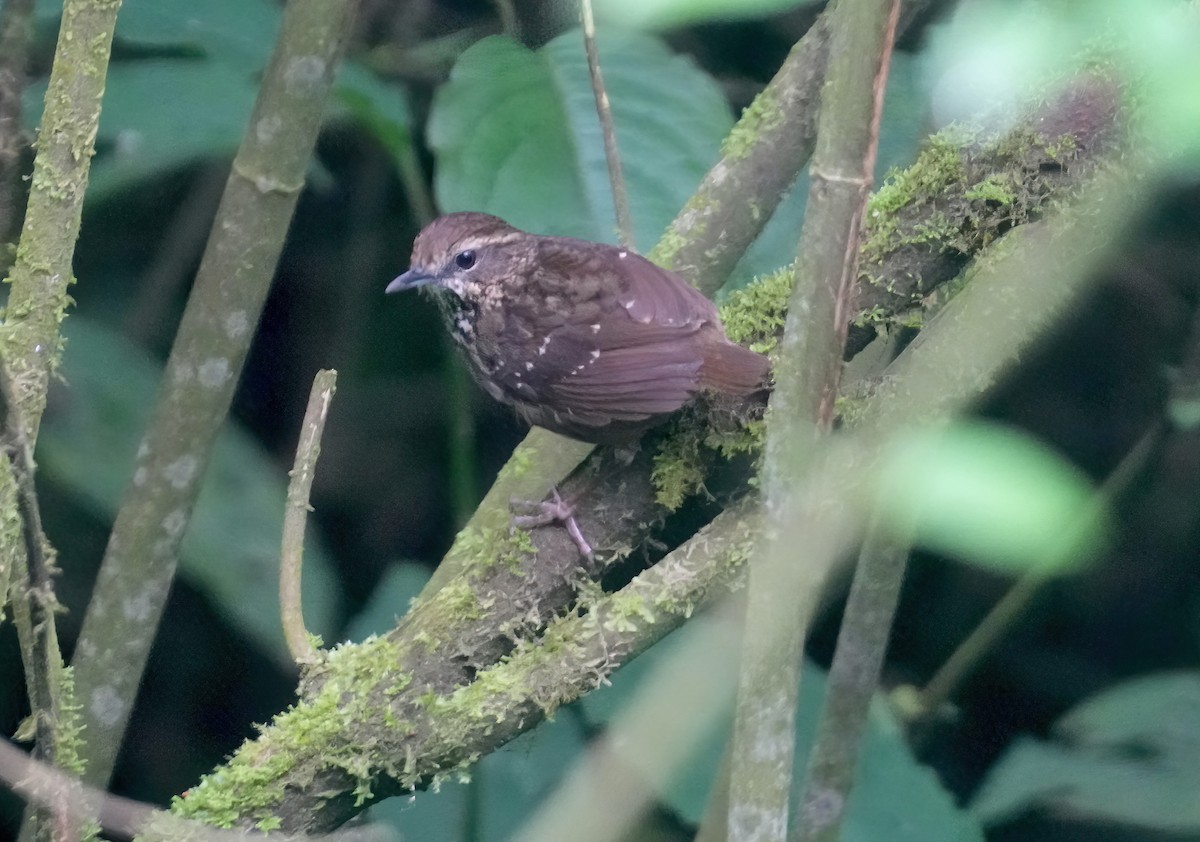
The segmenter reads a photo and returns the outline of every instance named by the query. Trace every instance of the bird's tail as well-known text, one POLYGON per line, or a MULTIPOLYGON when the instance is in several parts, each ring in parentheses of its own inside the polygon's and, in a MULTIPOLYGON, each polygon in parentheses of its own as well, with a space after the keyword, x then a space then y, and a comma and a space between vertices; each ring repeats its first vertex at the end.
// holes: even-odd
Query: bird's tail
POLYGON ((701 371, 702 388, 738 395, 751 394, 766 388, 770 365, 769 360, 764 356, 732 342, 726 341, 710 345, 707 349, 701 371))

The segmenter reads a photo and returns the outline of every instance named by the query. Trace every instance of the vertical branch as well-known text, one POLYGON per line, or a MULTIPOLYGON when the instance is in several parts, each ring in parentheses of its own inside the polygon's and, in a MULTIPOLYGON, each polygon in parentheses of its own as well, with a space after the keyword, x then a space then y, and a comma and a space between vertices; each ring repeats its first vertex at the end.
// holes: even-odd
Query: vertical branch
POLYGON ((78 644, 77 685, 86 726, 87 781, 101 786, 108 780, 175 571, 178 550, 194 506, 217 433, 227 413, 257 324, 317 137, 322 112, 350 27, 356 0, 291 0, 285 8, 279 37, 239 151, 235 158, 209 241, 166 368, 149 427, 139 448, 134 476, 119 509, 78 644), (144 608, 128 619, 119 607, 132 599, 144 608))
POLYGON ((804 639, 814 602, 837 552, 833 546, 808 546, 799 554, 794 542, 781 540, 787 526, 798 520, 807 522, 820 516, 821 500, 796 494, 800 479, 812 465, 815 442, 830 427, 840 374, 850 294, 857 263, 859 231, 872 176, 883 92, 898 12, 898 0, 841 0, 830 13, 830 58, 819 121, 807 216, 801 234, 795 284, 776 368, 776 387, 769 412, 764 487, 767 511, 767 541, 750 572, 747 619, 733 737, 731 789, 727 821, 729 840, 782 840, 786 836, 794 760, 794 721, 804 639))
POLYGON ((48 377, 60 354, 59 326, 69 302, 67 286, 73 280, 72 262, 97 129, 112 40, 120 0, 66 0, 45 100, 45 109, 38 136, 30 196, 16 258, 9 280, 12 285, 0 338, 0 352, 11 379, 15 401, 32 445, 35 441, 45 403, 48 377))
MULTIPOLYGON (((62 665, 54 620, 56 601, 51 580, 52 556, 42 533, 33 486, 33 448, 45 403, 49 375, 60 353, 59 327, 69 300, 66 289, 72 278, 72 264, 95 139, 119 0, 66 0, 39 131, 29 199, 16 256, 9 279, 12 284, 0 337, 0 393, 3 399, 4 445, 8 455, 2 480, 4 501, 15 505, 19 524, 6 524, 2 554, 15 577, 13 609, 25 661, 26 675, 39 753, 52 762, 59 762, 62 665)), ((5 50, 4 109, 4 133, 16 132, 31 4, 20 1, 6 4, 2 44, 5 50)), ((51 824, 47 814, 39 812, 34 830, 39 838, 48 838, 51 824)))
POLYGON ((315 662, 317 654, 309 639, 302 614, 302 563, 309 501, 325 423, 336 386, 337 372, 332 370, 321 370, 315 376, 302 425, 293 468, 290 474, 284 520, 281 553, 280 592, 281 617, 286 641, 293 659, 300 665, 315 662))
POLYGON ((621 245, 628 248, 635 248, 633 226, 626 187, 618 150, 610 102, 603 82, 595 36, 595 24, 590 0, 580 0, 580 8, 585 51, 599 120, 601 125, 606 159, 614 203, 618 236, 621 245))
MULTIPOLYGON (((3 562, 14 575, 11 585, 13 616, 19 640, 37 755, 48 763, 71 767, 77 766, 72 744, 64 739, 63 714, 70 701, 63 698, 64 666, 57 638, 55 618, 59 605, 53 589, 54 557, 44 534, 33 480, 34 470, 33 456, 21 414, 13 399, 12 385, 6 372, 0 367, 0 417, 4 418, 0 441, 0 497, 7 512, 16 512, 15 522, 5 524, 3 562)), ((27 828, 22 838, 52 839, 52 829, 63 825, 62 804, 57 802, 35 808, 26 818, 27 828)))

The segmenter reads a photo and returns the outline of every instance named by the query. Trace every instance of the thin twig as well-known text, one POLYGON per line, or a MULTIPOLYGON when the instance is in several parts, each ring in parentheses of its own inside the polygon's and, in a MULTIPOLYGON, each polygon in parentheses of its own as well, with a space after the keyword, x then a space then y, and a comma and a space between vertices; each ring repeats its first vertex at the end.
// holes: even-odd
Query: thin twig
POLYGON ((782 840, 786 837, 794 766, 794 724, 804 641, 813 606, 836 555, 818 542, 804 547, 782 537, 796 521, 812 526, 824 515, 821 499, 796 496, 800 479, 813 466, 817 439, 831 428, 839 383, 851 293, 859 254, 859 234, 873 173, 881 106, 898 12, 898 0, 840 0, 830 13, 831 52, 820 116, 807 213, 801 235, 794 290, 776 364, 776 386, 768 416, 766 460, 764 474, 768 537, 750 571, 746 628, 733 737, 727 830, 730 842, 782 840))
POLYGON ((305 626, 302 609, 302 566, 307 517, 310 508, 310 496, 325 423, 336 387, 337 371, 321 369, 314 378, 303 422, 287 492, 287 503, 284 516, 280 574, 280 598, 282 625, 289 650, 298 665, 314 663, 319 659, 305 626))
MULTIPOLYGON (((1042 588, 1054 578, 1055 559, 1048 559, 1043 563, 1031 568, 1009 589, 938 670, 917 696, 911 708, 904 711, 908 718, 917 720, 937 714, 961 684, 988 656, 1022 616, 1042 588)), ((1161 440, 1165 427, 1160 421, 1147 431, 1126 454, 1097 490, 1076 523, 1069 528, 1069 534, 1077 534, 1077 530, 1094 528, 1097 518, 1139 477, 1161 440)), ((1067 550, 1074 545, 1074 541, 1062 541, 1061 546, 1067 550)))
POLYGON ((610 101, 602 77, 596 41, 596 33, 591 0, 580 0, 580 10, 584 43, 591 83, 601 128, 610 183, 614 204, 619 242, 626 248, 636 248, 628 196, 618 149, 610 101))
POLYGON ((310 162, 323 110, 358 4, 352 0, 292 0, 284 6, 280 34, 226 186, 209 241, 163 377, 161 390, 138 452, 133 481, 127 489, 116 518, 76 651, 90 653, 75 664, 86 734, 86 780, 100 786, 108 781, 174 575, 179 551, 220 428, 227 415, 310 162), (132 597, 136 593, 140 608, 135 618, 117 608, 132 597), (85 701, 103 686, 107 699, 102 709, 85 701))
MULTIPOLYGON (((3 420, 0 447, 6 459, 0 465, 4 502, 14 506, 19 518, 20 546, 6 546, 4 553, 14 575, 11 585, 13 615, 22 657, 37 755, 49 763, 73 763, 70 750, 60 745, 64 704, 62 689, 63 662, 57 638, 55 615, 59 607, 53 584, 55 569, 53 552, 44 534, 35 487, 33 454, 7 372, 0 366, 0 416, 3 420)), ((62 824, 62 804, 52 804, 26 815, 27 838, 49 839, 53 828, 62 824)))

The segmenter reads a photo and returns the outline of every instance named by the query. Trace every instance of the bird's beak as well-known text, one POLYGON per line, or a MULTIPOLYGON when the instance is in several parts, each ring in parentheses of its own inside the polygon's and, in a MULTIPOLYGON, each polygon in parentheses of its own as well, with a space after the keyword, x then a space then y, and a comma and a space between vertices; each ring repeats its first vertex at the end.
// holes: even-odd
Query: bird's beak
POLYGON ((411 268, 393 280, 388 285, 384 291, 388 294, 417 288, 435 282, 436 278, 417 269, 411 268))

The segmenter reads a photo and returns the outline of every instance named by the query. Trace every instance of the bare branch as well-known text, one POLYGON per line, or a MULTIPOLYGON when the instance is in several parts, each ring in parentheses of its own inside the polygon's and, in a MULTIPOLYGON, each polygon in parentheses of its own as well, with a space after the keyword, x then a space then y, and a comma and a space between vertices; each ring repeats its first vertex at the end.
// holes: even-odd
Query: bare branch
POLYGON ((611 106, 603 80, 596 43, 596 32, 591 0, 579 0, 584 43, 591 84, 596 104, 597 113, 601 127, 608 171, 615 211, 618 236, 621 245, 628 248, 636 248, 627 190, 620 159, 615 131, 611 106))
POLYGON ((280 599, 282 623, 288 647, 296 663, 301 665, 315 662, 318 656, 309 639, 302 612, 302 565, 309 501, 325 423, 336 387, 337 371, 321 370, 315 376, 306 410, 288 487, 282 539, 280 577, 280 599))

